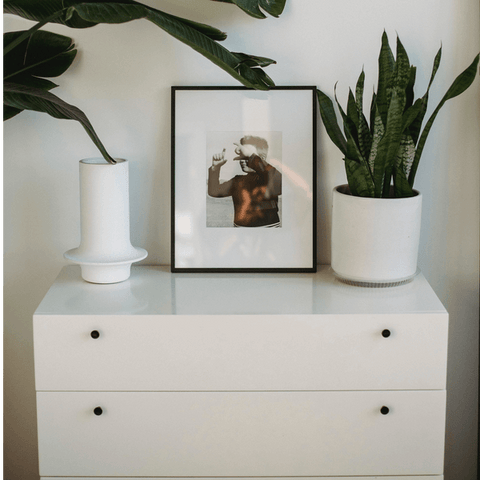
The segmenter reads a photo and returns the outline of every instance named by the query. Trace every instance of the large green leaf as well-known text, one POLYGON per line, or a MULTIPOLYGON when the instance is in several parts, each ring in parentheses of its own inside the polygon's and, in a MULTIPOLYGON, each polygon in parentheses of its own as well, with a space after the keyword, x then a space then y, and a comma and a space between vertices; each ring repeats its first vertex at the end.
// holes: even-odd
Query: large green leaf
MULTIPOLYGON (((225 33, 215 28, 175 16, 131 0, 124 0, 116 1, 110 0, 81 2, 73 0, 43 0, 39 2, 35 0, 5 0, 4 5, 4 12, 16 14, 28 19, 43 22, 47 20, 76 28, 85 28, 101 23, 123 23, 138 19, 147 19, 158 26, 171 35, 200 53, 247 87, 265 90, 272 86, 272 81, 261 69, 259 64, 254 60, 259 57, 242 54, 241 58, 216 42, 226 38, 225 33), (246 62, 244 57, 249 57, 253 66, 246 62)), ((269 58, 267 63, 263 61, 263 66, 276 62, 269 58)))
MULTIPOLYGON (((74 49, 74 44, 71 38, 46 31, 37 31, 32 34, 28 40, 25 40, 12 51, 4 55, 4 79, 17 83, 29 84, 30 79, 38 85, 36 81, 39 77, 56 77, 64 73, 72 63, 78 51, 74 49)), ((7 46, 21 36, 25 32, 23 31, 4 33, 4 45, 7 46)), ((55 84, 49 81, 51 89, 55 84)))
MULTIPOLYGON (((47 91, 57 86, 51 81, 40 77, 55 77, 62 74, 71 64, 76 54, 73 42, 71 38, 44 31, 35 31, 30 38, 18 44, 14 50, 4 55, 4 81, 28 86, 47 91)), ((4 45, 8 47, 23 35, 23 31, 4 33, 4 45)), ((22 109, 4 105, 4 120, 11 118, 21 112, 22 109)))
POLYGON ((412 167, 408 179, 410 186, 413 188, 414 181, 419 162, 429 133, 434 121, 440 110, 447 101, 463 93, 473 82, 477 74, 480 54, 478 54, 468 68, 462 72, 454 81, 428 120, 418 141, 416 152, 412 167))
POLYGON ((214 1, 226 3, 235 4, 247 13, 253 17, 258 18, 267 18, 264 14, 261 9, 265 10, 266 12, 275 17, 278 17, 283 11, 287 0, 214 0, 214 1))
POLYGON ((47 113, 52 116, 59 119, 69 119, 78 121, 82 125, 105 159, 110 163, 117 163, 108 153, 96 133, 93 127, 88 119, 82 111, 76 107, 65 102, 51 93, 41 89, 31 87, 8 82, 4 82, 4 105, 11 108, 23 110, 24 109, 47 113))

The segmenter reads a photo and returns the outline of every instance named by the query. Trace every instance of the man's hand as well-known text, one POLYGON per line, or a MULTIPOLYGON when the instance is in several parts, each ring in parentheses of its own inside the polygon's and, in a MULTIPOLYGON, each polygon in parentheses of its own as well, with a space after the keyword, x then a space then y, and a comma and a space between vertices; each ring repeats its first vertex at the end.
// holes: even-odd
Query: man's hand
POLYGON ((257 150, 255 146, 250 144, 240 145, 236 143, 233 144, 236 146, 235 151, 235 153, 239 156, 234 158, 234 160, 237 160, 248 159, 253 155, 258 155, 257 150))
POLYGON ((226 149, 224 148, 222 152, 218 154, 214 154, 212 158, 212 166, 213 170, 219 168, 224 165, 227 161, 227 159, 225 159, 225 155, 226 149))

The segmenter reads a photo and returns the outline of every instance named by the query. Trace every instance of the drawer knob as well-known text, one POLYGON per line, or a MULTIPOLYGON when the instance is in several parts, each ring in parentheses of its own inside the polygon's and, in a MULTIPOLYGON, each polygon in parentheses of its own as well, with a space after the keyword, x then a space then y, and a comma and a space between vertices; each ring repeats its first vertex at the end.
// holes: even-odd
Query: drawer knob
POLYGON ((380 410, 380 411, 383 415, 387 415, 389 412, 390 411, 388 407, 384 406, 382 406, 380 410))
POLYGON ((384 329, 382 332, 382 336, 385 338, 387 338, 391 335, 391 331, 388 329, 384 329))
POLYGON ((100 334, 99 331, 95 330, 93 330, 90 335, 91 335, 92 338, 95 339, 99 338, 100 334))
POLYGON ((95 415, 99 416, 102 415, 103 411, 104 410, 100 407, 96 407, 93 411, 95 415))

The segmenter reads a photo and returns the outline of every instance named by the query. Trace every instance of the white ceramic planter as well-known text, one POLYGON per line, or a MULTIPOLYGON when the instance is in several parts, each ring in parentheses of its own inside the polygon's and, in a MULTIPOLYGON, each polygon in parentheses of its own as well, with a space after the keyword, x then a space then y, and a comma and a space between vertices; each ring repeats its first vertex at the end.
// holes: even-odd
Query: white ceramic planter
POLYGON ((335 188, 333 192, 332 235, 332 251, 331 266, 337 276, 348 283, 366 286, 391 286, 404 283, 412 279, 416 274, 421 220, 422 195, 416 191, 417 196, 406 198, 370 198, 356 197, 349 194, 348 185, 342 185, 335 188))
POLYGON ((146 250, 132 246, 130 240, 129 205, 129 189, 128 160, 118 159, 115 165, 110 164, 101 158, 95 158, 80 160, 80 203, 81 225, 81 242, 78 248, 67 251, 64 256, 69 260, 80 265, 83 279, 93 283, 118 283, 129 278, 132 263, 139 261, 147 256, 146 250))

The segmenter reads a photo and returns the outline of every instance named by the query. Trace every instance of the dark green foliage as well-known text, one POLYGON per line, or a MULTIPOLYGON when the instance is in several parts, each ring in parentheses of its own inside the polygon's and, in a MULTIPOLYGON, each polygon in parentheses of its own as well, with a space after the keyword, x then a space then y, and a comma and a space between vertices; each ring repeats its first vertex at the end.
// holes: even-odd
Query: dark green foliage
POLYGON ((440 64, 441 47, 435 58, 430 81, 426 92, 422 98, 414 100, 414 88, 416 68, 410 65, 407 53, 397 36, 396 59, 391 51, 386 33, 384 31, 379 58, 379 72, 377 90, 373 95, 369 115, 369 126, 363 112, 363 93, 365 76, 363 70, 358 80, 354 96, 350 90, 345 114, 337 100, 338 107, 343 120, 345 137, 339 128, 332 101, 321 91, 317 90, 320 111, 325 128, 331 139, 344 155, 347 178, 350 190, 353 195, 371 197, 390 197, 392 182, 394 195, 399 198, 413 196, 413 184, 420 159, 428 134, 439 111, 446 101, 464 92, 472 83, 476 77, 479 60, 478 54, 471 65, 457 77, 421 131, 428 104, 429 91, 440 64))
MULTIPOLYGON (((64 102, 48 91, 58 86, 47 78, 56 77, 68 69, 77 54, 71 38, 38 30, 47 23, 59 23, 72 28, 88 28, 100 23, 117 24, 139 19, 146 19, 177 39, 194 49, 247 87, 264 90, 274 86, 274 81, 261 69, 276 62, 267 58, 230 51, 218 43, 226 38, 226 34, 216 28, 172 15, 132 0, 92 0, 88 1, 68 0, 4 0, 4 13, 14 14, 37 22, 29 31, 4 33, 4 120, 11 118, 26 109, 48 113, 57 118, 78 120, 82 125, 108 162, 116 162, 106 151, 84 113, 77 108, 64 102)), ((266 18, 262 10, 277 18, 283 11, 286 0, 216 0, 236 5, 254 18, 266 18)))

